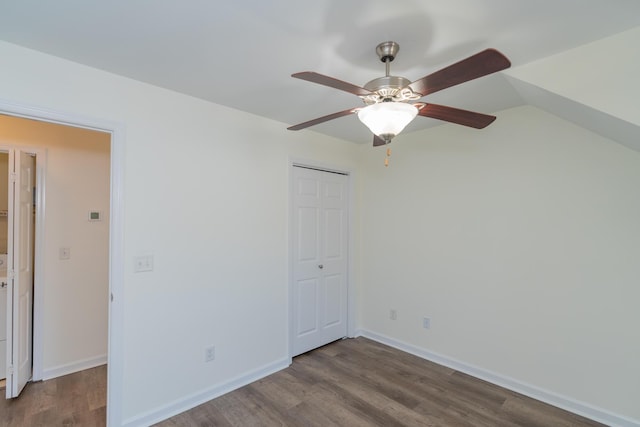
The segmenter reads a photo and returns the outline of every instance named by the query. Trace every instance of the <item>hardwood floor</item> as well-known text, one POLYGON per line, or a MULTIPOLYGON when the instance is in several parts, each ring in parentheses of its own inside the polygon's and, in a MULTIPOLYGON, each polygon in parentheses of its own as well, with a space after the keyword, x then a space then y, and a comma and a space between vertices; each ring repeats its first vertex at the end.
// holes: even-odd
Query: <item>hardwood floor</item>
POLYGON ((4 427, 69 426, 97 427, 106 425, 106 390, 107 366, 103 365, 95 368, 41 382, 29 383, 18 398, 9 400, 0 397, 0 426, 4 427))
POLYGON ((195 426, 382 426, 600 426, 600 424, 450 369, 402 352, 364 338, 339 341, 297 357, 289 368, 234 391, 156 425, 158 427, 195 426))
MULTIPOLYGON (((225 427, 284 426, 389 426, 601 426, 594 422, 499 387, 364 338, 339 341, 295 358, 290 367, 162 422, 157 427, 221 426, 225 427)), ((0 427, 34 426, 78 426, 97 427, 106 425, 106 365, 47 381, 29 384, 18 399, 6 401, 0 398, 0 427)))

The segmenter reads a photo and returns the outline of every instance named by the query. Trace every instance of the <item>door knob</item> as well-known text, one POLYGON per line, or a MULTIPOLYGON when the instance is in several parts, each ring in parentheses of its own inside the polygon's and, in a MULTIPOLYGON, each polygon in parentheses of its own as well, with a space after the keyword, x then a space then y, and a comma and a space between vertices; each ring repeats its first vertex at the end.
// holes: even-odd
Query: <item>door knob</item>
POLYGON ((323 264, 319 264, 318 267, 319 269, 323 269, 323 264))
POLYGON ((7 283, 5 282, 1 282, 0 288, 4 288, 7 287, 7 283))

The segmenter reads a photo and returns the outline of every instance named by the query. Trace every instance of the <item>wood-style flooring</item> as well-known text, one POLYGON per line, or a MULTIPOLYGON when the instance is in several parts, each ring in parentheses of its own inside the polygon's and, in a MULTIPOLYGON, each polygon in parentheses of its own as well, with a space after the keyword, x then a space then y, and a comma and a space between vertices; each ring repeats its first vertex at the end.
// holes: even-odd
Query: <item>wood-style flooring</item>
POLYGON ((211 426, 239 427, 254 426, 382 426, 386 427, 401 426, 602 426, 595 422, 442 366, 430 362, 364 338, 338 341, 295 358, 293 364, 288 368, 157 424, 156 427, 211 426))
POLYGON ((74 426, 93 427, 106 426, 106 401, 107 367, 105 365, 45 381, 29 383, 17 399, 4 400, 4 388, 0 400, 0 427, 33 427, 74 426))
MULTIPOLYGON (((283 426, 383 426, 387 427, 400 426, 596 426, 600 424, 488 383, 364 338, 339 341, 295 358, 290 367, 162 422, 156 427, 222 426, 226 427, 283 426)), ((0 427, 66 426, 100 427, 106 424, 106 365, 51 380, 28 384, 20 397, 9 401, 0 398, 0 427)))

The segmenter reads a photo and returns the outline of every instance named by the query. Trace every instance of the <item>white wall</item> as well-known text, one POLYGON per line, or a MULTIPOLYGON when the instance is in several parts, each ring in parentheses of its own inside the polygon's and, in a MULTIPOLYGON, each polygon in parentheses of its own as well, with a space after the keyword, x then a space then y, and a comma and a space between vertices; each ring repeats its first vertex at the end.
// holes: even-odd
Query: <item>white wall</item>
POLYGON ((530 106, 501 111, 496 122, 481 132, 449 124, 399 138, 394 142, 390 168, 383 168, 384 151, 361 150, 367 164, 363 169, 361 240, 361 324, 363 329, 568 398, 605 411, 640 420, 640 311, 637 306, 640 299, 640 154, 530 106), (422 329, 422 316, 431 317, 431 330, 422 329), (397 309, 397 321, 389 320, 389 309, 397 309))
POLYGON ((0 115, 0 145, 46 148, 45 211, 43 262, 43 304, 42 369, 45 377, 54 376, 90 364, 106 360, 107 346, 107 314, 109 243, 109 198, 110 134, 0 115), (102 210, 105 219, 99 223, 87 221, 88 210, 102 210), (60 247, 71 248, 70 260, 59 260, 60 247))
POLYGON ((124 321, 123 388, 116 391, 123 403, 123 420, 136 424, 181 403, 183 399, 221 387, 251 373, 285 364, 288 360, 287 329, 287 226, 288 166, 290 157, 305 158, 355 170, 356 146, 305 131, 296 133, 287 131, 285 125, 99 71, 5 43, 0 43, 0 97, 15 102, 124 124, 126 134, 124 161, 124 321), (147 252, 155 256, 155 270, 150 273, 133 273, 133 257, 147 252), (204 365, 204 346, 216 345, 216 362, 204 365))

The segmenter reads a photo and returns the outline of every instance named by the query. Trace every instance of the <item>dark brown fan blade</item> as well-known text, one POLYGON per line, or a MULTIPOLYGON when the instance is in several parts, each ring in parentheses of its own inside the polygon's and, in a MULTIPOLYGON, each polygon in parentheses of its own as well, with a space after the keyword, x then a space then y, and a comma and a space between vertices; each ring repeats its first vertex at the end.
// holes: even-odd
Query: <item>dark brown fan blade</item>
POLYGON ((474 55, 440 70, 413 82, 408 86, 414 91, 424 96, 452 86, 460 84, 510 67, 511 63, 503 54, 494 49, 488 49, 474 55))
POLYGON ((346 110, 321 117, 302 123, 286 128, 289 130, 299 130, 318 124, 331 120, 357 112, 360 108, 353 108, 346 110))
POLYGON ((323 85, 344 91, 359 96, 364 96, 369 95, 373 92, 359 86, 317 73, 313 72, 301 72, 292 74, 292 77, 323 85))
POLYGON ((386 141, 374 134, 373 141, 373 145, 374 147, 384 145, 386 145, 386 141))
POLYGON ((434 104, 427 104, 419 110, 418 115, 437 119, 461 125, 472 127, 477 129, 481 129, 492 123, 496 118, 495 116, 459 109, 451 107, 434 104))

